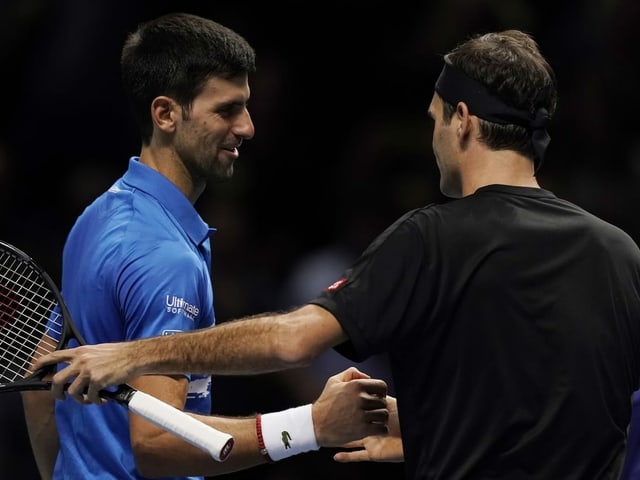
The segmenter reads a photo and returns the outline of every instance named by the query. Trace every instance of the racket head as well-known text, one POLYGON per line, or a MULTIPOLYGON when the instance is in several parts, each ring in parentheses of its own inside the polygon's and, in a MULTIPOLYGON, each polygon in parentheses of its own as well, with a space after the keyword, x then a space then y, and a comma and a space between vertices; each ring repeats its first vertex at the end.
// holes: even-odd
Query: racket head
MULTIPOLYGON (((56 366, 52 365, 36 371, 30 366, 43 355, 67 347, 73 339, 79 344, 87 344, 76 329, 58 288, 48 274, 28 255, 12 245, 0 240, 0 393, 30 390, 49 390, 52 382, 47 381, 47 376, 55 370, 56 366)), ((224 461, 231 451, 234 441, 232 436, 213 428, 182 411, 156 398, 123 384, 113 390, 102 390, 103 397, 128 406, 130 410, 137 414, 209 453, 218 461, 224 461)))
POLYGON ((0 240, 0 392, 49 389, 51 384, 45 379, 57 367, 53 365, 34 371, 30 368, 34 360, 53 351, 63 348, 74 338, 81 344, 85 343, 75 328, 58 287, 45 270, 28 255, 11 244, 0 240))

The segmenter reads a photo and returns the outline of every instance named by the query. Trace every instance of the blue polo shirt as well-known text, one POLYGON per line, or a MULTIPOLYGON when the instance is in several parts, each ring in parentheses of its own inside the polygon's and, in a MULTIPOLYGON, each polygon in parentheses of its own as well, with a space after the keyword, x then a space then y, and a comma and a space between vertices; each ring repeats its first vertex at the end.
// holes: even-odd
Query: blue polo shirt
POLYGON ((629 426, 628 435, 627 454, 624 465, 622 474, 620 475, 619 480, 635 480, 640 478, 640 455, 639 451, 640 447, 640 389, 632 395, 632 414, 629 426))
MULTIPOLYGON (((130 340, 203 328, 215 323, 210 265, 210 236, 214 230, 209 228, 183 193, 163 175, 139 162, 137 157, 133 157, 125 174, 83 211, 70 231, 64 247, 62 271, 62 295, 79 330, 89 344, 130 340)), ((143 479, 136 468, 130 442, 127 408, 114 402, 101 406, 83 406, 73 401, 56 402, 56 419, 61 441, 54 479, 143 479)), ((190 375, 186 410, 206 414, 211 412, 211 376, 190 375)))

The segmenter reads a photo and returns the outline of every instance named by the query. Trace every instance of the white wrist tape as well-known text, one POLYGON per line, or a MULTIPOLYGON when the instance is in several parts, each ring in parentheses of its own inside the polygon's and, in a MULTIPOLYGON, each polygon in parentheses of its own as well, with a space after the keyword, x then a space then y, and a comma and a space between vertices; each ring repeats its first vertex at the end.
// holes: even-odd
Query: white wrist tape
POLYGON ((268 455, 274 462, 294 455, 320 448, 316 439, 312 417, 312 405, 308 404, 278 412, 263 414, 261 418, 264 446, 268 455))

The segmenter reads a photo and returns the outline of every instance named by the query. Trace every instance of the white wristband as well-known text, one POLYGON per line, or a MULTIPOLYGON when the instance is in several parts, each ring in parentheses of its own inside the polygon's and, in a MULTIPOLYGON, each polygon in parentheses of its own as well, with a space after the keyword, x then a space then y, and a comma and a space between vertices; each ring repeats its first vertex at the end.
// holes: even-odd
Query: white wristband
POLYGON ((273 461, 277 461, 295 455, 320 448, 316 440, 312 416, 312 405, 308 404, 278 412, 263 414, 261 418, 262 435, 266 452, 273 461))

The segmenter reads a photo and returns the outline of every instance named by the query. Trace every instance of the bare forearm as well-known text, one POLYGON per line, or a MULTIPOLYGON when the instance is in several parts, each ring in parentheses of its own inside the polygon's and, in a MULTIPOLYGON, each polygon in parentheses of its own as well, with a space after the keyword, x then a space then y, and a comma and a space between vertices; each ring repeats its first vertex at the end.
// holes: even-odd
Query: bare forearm
POLYGON ((54 400, 49 391, 39 392, 26 391, 22 393, 22 400, 27 428, 34 458, 39 472, 42 479, 46 480, 52 477, 59 446, 57 430, 54 414, 54 400))
POLYGON ((162 432, 151 441, 142 442, 133 446, 138 467, 145 477, 154 478, 158 477, 198 475, 211 476, 217 476, 248 468, 266 462, 259 452, 255 426, 255 418, 228 418, 216 416, 210 416, 192 415, 200 420, 216 428, 229 433, 234 437, 234 446, 228 458, 223 462, 219 462, 213 459, 208 453, 182 441, 170 433, 162 432))
POLYGON ((178 373, 188 371, 194 373, 208 373, 224 375, 236 375, 265 373, 308 365, 317 355, 346 338, 338 324, 330 314, 319 307, 311 305, 290 312, 262 314, 228 322, 211 328, 150 340, 144 340, 128 346, 131 354, 135 353, 139 363, 137 373, 178 373))
POLYGON ((281 357, 281 349, 277 346, 287 334, 281 319, 269 315, 227 322, 212 328, 160 338, 155 341, 144 341, 130 347, 138 352, 138 358, 146 364, 141 366, 143 373, 153 372, 160 373, 178 373, 188 371, 192 373, 210 373, 226 375, 236 375, 248 373, 265 373, 299 366, 298 362, 291 363, 281 357))
MULTIPOLYGON (((134 414, 130 414, 131 437, 137 464, 145 476, 181 476, 198 474, 212 476, 244 469, 266 462, 265 449, 272 460, 277 460, 325 446, 336 446, 352 440, 375 434, 381 435, 387 433, 386 381, 374 379, 352 367, 329 378, 319 398, 313 403, 279 412, 265 412, 260 419, 255 416, 240 418, 213 416, 192 415, 201 421, 234 436, 234 446, 229 457, 223 462, 216 462, 205 452, 183 442, 173 435, 156 428, 134 414), (283 431, 292 434, 295 441, 293 445, 283 450, 281 440, 283 431)), ((133 381, 133 386, 158 396, 165 395, 164 401, 179 404, 178 397, 187 393, 185 379, 154 376, 143 376, 133 381)))
POLYGON ((60 350, 40 358, 34 367, 41 368, 48 364, 64 362, 69 364, 55 374, 53 391, 56 398, 65 398, 63 387, 68 382, 73 382, 65 392, 83 403, 83 395, 86 391, 90 402, 99 403, 98 391, 106 386, 119 384, 145 374, 205 373, 223 375, 259 374, 308 365, 320 353, 346 340, 346 336, 340 325, 331 313, 315 305, 308 305, 283 314, 264 314, 233 321, 197 331, 128 342, 107 343, 60 350))

